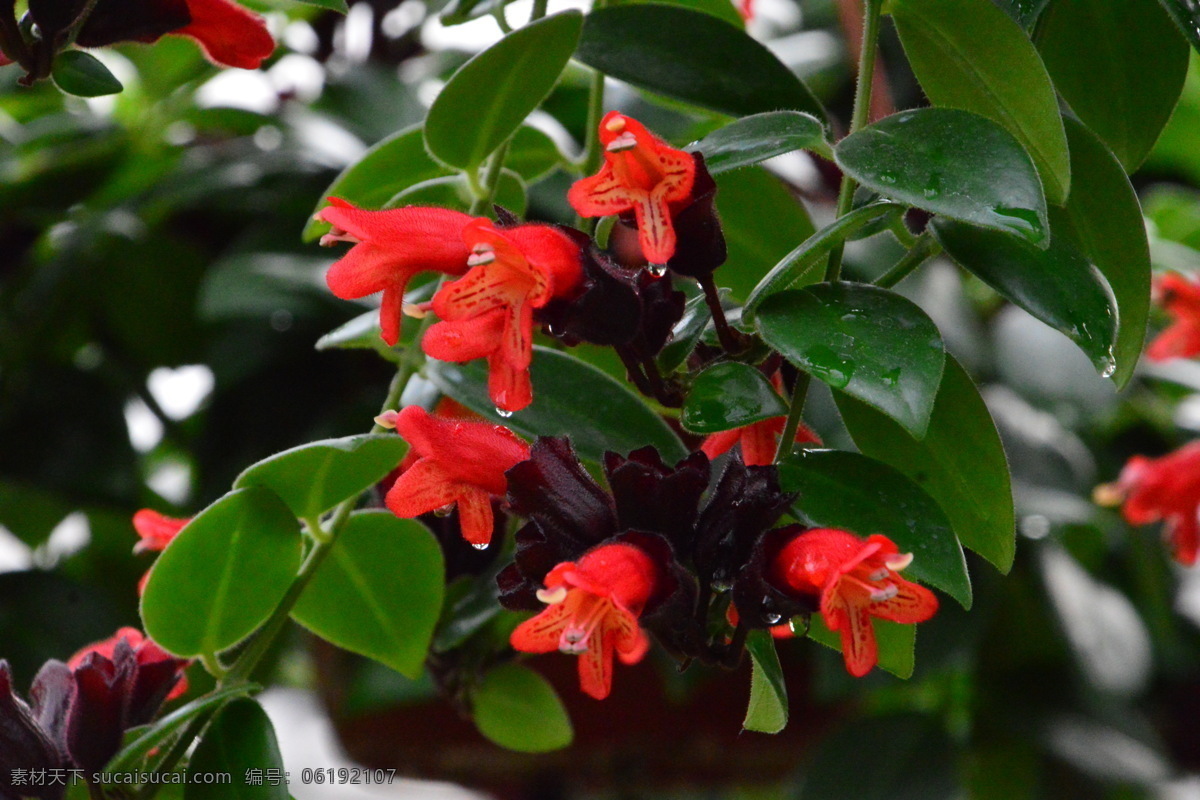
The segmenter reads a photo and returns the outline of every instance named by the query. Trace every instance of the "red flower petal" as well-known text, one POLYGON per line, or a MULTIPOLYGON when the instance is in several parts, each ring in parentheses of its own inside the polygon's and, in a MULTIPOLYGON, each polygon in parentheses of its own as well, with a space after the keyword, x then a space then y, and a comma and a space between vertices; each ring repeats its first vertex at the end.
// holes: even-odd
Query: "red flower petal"
POLYGON ((440 465, 429 459, 421 458, 398 478, 385 498, 386 506, 396 515, 403 518, 412 518, 440 509, 457 501, 461 492, 458 482, 454 481, 440 465))
POLYGON ((435 323, 425 334, 420 346, 428 356, 442 361, 463 362, 492 355, 498 348, 506 323, 506 311, 501 307, 473 318, 435 323))
POLYGON ((497 496, 505 495, 507 488, 506 471, 529 456, 529 447, 507 428, 486 422, 457 419, 445 419, 430 415, 418 406, 408 406, 399 413, 396 423, 396 430, 422 458, 430 460, 453 482, 473 486, 497 496))
POLYGON ((261 18, 229 0, 188 0, 188 10, 192 19, 190 24, 173 32, 196 40, 210 59, 219 64, 246 69, 255 69, 275 50, 275 43, 261 18))

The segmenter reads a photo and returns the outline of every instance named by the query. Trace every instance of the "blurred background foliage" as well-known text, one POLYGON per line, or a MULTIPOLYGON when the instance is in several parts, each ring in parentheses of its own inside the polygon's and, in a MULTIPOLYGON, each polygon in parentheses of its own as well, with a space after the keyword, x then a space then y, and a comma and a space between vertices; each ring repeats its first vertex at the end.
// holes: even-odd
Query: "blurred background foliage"
MULTIPOLYGON (((363 0, 339 15, 283 1, 248 3, 268 16, 281 47, 261 72, 216 72, 189 41, 173 39, 98 53, 127 89, 118 96, 86 100, 62 96, 52 85, 18 89, 16 69, 0 70, 0 590, 0 641, 23 686, 40 664, 137 621, 135 584, 148 562, 132 556, 131 513, 144 506, 186 516, 220 495, 247 464, 298 443, 362 431, 376 409, 392 370, 370 350, 315 351, 318 337, 369 308, 337 300, 324 288, 323 272, 333 258, 299 236, 321 192, 340 170, 381 138, 420 120, 442 80, 499 32, 490 18, 449 29, 437 23, 438 0, 363 0)), ((1020 531, 1017 565, 1006 578, 978 558, 971 563, 977 600, 970 614, 950 603, 920 631, 916 675, 906 682, 881 673, 859 682, 847 677, 837 654, 799 642, 782 645, 805 679, 791 717, 805 739, 787 764, 784 794, 809 798, 1200 798, 1200 574, 1174 567, 1152 530, 1135 530, 1088 500, 1093 485, 1113 479, 1129 455, 1166 453, 1200 432, 1200 365, 1187 360, 1147 366, 1119 397, 1070 342, 946 262, 937 262, 899 286, 937 321, 951 350, 980 383, 1004 439, 1013 472, 1020 531)), ((832 214, 837 175, 830 165, 797 153, 723 178, 718 201, 732 252, 720 282, 742 296, 770 266, 832 214)), ((1200 60, 1194 55, 1182 101, 1149 160, 1134 179, 1144 205, 1156 269, 1200 270, 1200 60)), ((759 0, 751 28, 845 120, 852 92, 849 56, 834 0, 759 0)), ((697 139, 721 118, 609 82, 609 100, 678 145, 697 139)), ((333 694, 347 719, 430 693, 377 666, 356 663, 333 694)), ((574 66, 533 121, 566 156, 576 156, 585 133, 587 72, 574 66)), ((528 188, 530 217, 569 222, 566 173, 555 169, 528 188)), ((888 234, 853 243, 846 257, 850 276, 874 277, 904 252, 888 234)), ((924 102, 889 28, 882 47, 891 105, 904 109, 924 102)), ((810 401, 810 420, 829 446, 853 450, 826 389, 810 401)), ((305 684, 315 675, 299 638, 276 661, 277 678, 305 684)), ((779 775, 731 769, 737 796, 779 775)), ((669 699, 687 700, 693 681, 671 677, 669 699)), ((620 697, 581 712, 602 722, 620 697)), ((724 748, 738 728, 723 722, 712 739, 724 748)), ((704 790, 683 765, 680 793, 704 790)), ((645 776, 625 792, 638 797, 654 779, 645 776)), ((619 375, 614 359, 592 353, 598 365, 619 375)), ((743 733, 739 753, 766 739, 743 733)), ((528 760, 533 771, 564 762, 528 760)))

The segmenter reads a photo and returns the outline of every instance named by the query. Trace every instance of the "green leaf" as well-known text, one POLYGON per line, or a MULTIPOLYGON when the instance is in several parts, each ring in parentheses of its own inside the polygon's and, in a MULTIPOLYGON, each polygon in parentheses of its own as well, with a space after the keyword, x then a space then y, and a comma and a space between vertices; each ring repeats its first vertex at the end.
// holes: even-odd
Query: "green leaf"
POLYGON ((474 57, 455 72, 430 107, 425 126, 425 140, 431 154, 443 163, 466 170, 474 170, 502 143, 517 131, 522 122, 550 93, 575 49, 583 22, 583 16, 577 11, 567 11, 539 20, 504 37, 501 41, 474 57))
POLYGON ((515 0, 452 0, 440 16, 439 21, 446 26, 452 26, 462 24, 486 15, 492 14, 497 8, 509 5, 515 0))
POLYGON ((342 648, 374 659, 410 678, 419 678, 441 609, 444 590, 444 563, 441 549, 433 535, 419 522, 398 518, 386 511, 368 511, 352 515, 296 604, 291 616, 308 630, 342 648))
POLYGON ((298 0, 303 3, 333 11, 343 15, 348 14, 348 6, 346 0, 298 0))
POLYGON ((656 358, 660 371, 667 376, 684 364, 711 323, 711 316, 703 293, 698 293, 687 300, 682 318, 676 323, 669 340, 656 358))
POLYGON ((1140 356, 1146 333, 1151 291, 1151 262, 1145 224, 1137 195, 1117 159, 1092 132, 1076 121, 1067 118, 1066 127, 1071 150, 1075 187, 1066 205, 1066 212, 1083 252, 1104 276, 1116 302, 1118 327, 1115 347, 1116 369, 1112 377, 1118 388, 1123 388, 1132 377, 1140 356))
POLYGON ((1032 31, 1050 0, 992 0, 1027 32, 1032 31))
POLYGON ((219 707, 231 699, 250 695, 262 689, 257 684, 242 683, 237 685, 224 688, 199 698, 179 708, 155 722, 124 747, 106 767, 106 771, 113 773, 136 772, 153 750, 160 747, 181 732, 186 725, 198 716, 219 707))
MULTIPOLYGON (((1053 203, 1062 203, 1069 194, 1071 175, 1067 145, 1052 82, 1037 52, 1021 27, 989 0, 892 0, 891 12, 910 64, 928 98, 938 106, 970 111, 993 120, 1013 134, 1032 157, 1045 188, 1045 196, 1053 203)), ((1005 173, 998 171, 985 177, 999 177, 1005 173)))
POLYGON ((229 702, 206 732, 190 761, 184 795, 185 800, 289 800, 286 780, 275 784, 266 779, 255 785, 247 782, 247 772, 278 770, 278 776, 283 776, 284 765, 272 724, 259 704, 249 698, 229 702), (232 779, 230 783, 209 783, 209 776, 220 773, 228 774, 232 779))
POLYGON ((904 212, 904 206, 887 202, 868 205, 852 211, 812 234, 775 264, 754 288, 747 298, 743 311, 743 320, 752 321, 758 308, 769 296, 789 288, 799 288, 817 282, 822 276, 824 269, 824 261, 833 247, 853 238, 856 233, 877 223, 888 216, 898 216, 904 212))
POLYGON ((1116 0, 1057 0, 1049 8, 1038 27, 1036 42, 1055 86, 1080 120, 1103 140, 1130 174, 1142 163, 1165 126, 1181 94, 1188 68, 1189 47, 1162 8, 1153 3, 1116 0))
POLYGON ((63 52, 55 59, 51 73, 55 83, 63 92, 80 97, 95 97, 120 93, 123 89, 122 83, 95 57, 81 50, 68 50, 63 52))
POLYGON ((141 614, 147 634, 168 651, 183 658, 214 654, 237 643, 268 618, 293 582, 300 565, 302 542, 296 519, 280 499, 267 488, 255 487, 233 490, 201 512, 177 536, 154 564, 141 603, 141 614))
POLYGON ((706 13, 679 6, 650 3, 598 9, 587 16, 576 57, 589 66, 632 85, 727 114, 740 116, 782 109, 805 111, 824 120, 824 109, 806 85, 765 46, 741 30, 706 13))
POLYGON ((670 5, 684 7, 709 14, 740 29, 744 29, 745 23, 734 3, 729 0, 621 0, 627 4, 652 2, 662 5, 670 5))
POLYGON ((356 496, 379 481, 397 466, 408 450, 407 444, 398 435, 359 435, 309 443, 276 454, 247 468, 236 479, 233 487, 265 486, 285 501, 298 518, 313 519, 343 500, 356 496))
MULTIPOLYGON (((873 617, 871 621, 874 630, 878 648, 878 667, 906 681, 911 677, 915 668, 915 651, 916 625, 903 625, 873 617)), ((829 630, 820 614, 813 614, 809 620, 808 638, 842 653, 840 633, 829 630)))
POLYGON ((913 552, 914 559, 905 576, 933 585, 949 594, 965 608, 971 608, 972 590, 962 549, 942 508, 919 486, 890 466, 857 453, 817 450, 791 456, 779 465, 780 485, 787 492, 799 492, 800 496, 793 505, 812 526, 847 529, 863 537, 880 532, 894 541, 902 552, 913 552))
MULTIPOLYGON (((378 310, 373 309, 357 316, 319 338, 313 347, 320 351, 339 349, 366 349, 373 350, 392 363, 398 364, 402 356, 402 349, 389 347, 382 339, 378 310)), ((415 326, 408 326, 402 333, 407 333, 415 326)))
POLYGON ((838 409, 857 447, 865 455, 893 466, 923 488, 943 509, 960 541, 1005 572, 1011 568, 1015 552, 1015 517, 1008 466, 1001 441, 987 409, 972 380, 953 358, 948 356, 927 434, 920 442, 887 417, 853 398, 835 392, 838 409))
POLYGON ((1160 0, 1160 4, 1165 8, 1190 44, 1196 51, 1200 53, 1200 9, 1193 0, 1160 0))
POLYGON ((728 260, 716 275, 720 285, 730 289, 734 298, 747 298, 763 276, 793 249, 797 241, 811 235, 815 229, 804 207, 777 177, 758 167, 723 173, 719 176, 716 203, 728 249, 728 260))
POLYGON ((714 175, 754 164, 779 155, 801 149, 823 149, 828 147, 825 141, 823 123, 818 119, 808 114, 792 111, 777 111, 752 115, 735 121, 709 134, 687 149, 704 154, 706 167, 714 175))
MULTIPOLYGON (((430 179, 406 188, 389 200, 383 208, 393 208, 411 205, 436 206, 466 211, 472 206, 474 198, 465 175, 460 174, 430 179)), ((503 169, 493 202, 520 216, 524 216, 527 206, 526 187, 519 175, 511 170, 503 169)), ((486 211, 491 212, 490 206, 486 211)))
POLYGON ((788 720, 788 710, 787 693, 781 666, 770 631, 754 630, 747 635, 746 648, 751 657, 752 670, 750 698, 743 726, 745 730, 773 734, 783 730, 788 720))
POLYGON ((1081 251, 1070 228, 1070 219, 1063 210, 1051 209, 1052 238, 1048 249, 1041 250, 1014 236, 945 219, 936 219, 932 226, 936 237, 950 257, 1037 318, 1067 335, 1087 354, 1102 375, 1111 376, 1115 370, 1114 349, 1117 332, 1117 316, 1111 292, 1100 273, 1081 251))
POLYGON ((568 746, 573 738, 573 729, 565 708, 552 686, 539 674, 528 668, 513 664, 505 664, 490 670, 472 694, 473 716, 479 731, 496 745, 520 752, 537 753, 553 751, 568 746))
POLYGON ((565 163, 565 158, 553 140, 545 132, 524 124, 514 135, 510 143, 505 160, 505 168, 516 173, 527 183, 531 184, 546 176, 557 167, 565 163))
POLYGON ((1034 165, 1018 141, 1002 128, 980 115, 952 109, 931 108, 897 113, 843 139, 835 149, 836 160, 855 180, 883 195, 933 213, 1022 236, 1033 243, 1045 247, 1047 240, 1046 203, 1034 165))
POLYGON ((897 421, 915 436, 924 436, 942 373, 945 356, 943 343, 937 327, 918 306, 894 292, 863 284, 840 282, 821 284, 772 296, 763 303, 755 320, 764 340, 800 369, 826 383, 872 405, 897 421))
MULTIPOLYGON (((375 144, 356 162, 345 168, 322 194, 314 213, 328 205, 328 197, 337 197, 364 208, 377 209, 404 189, 426 180, 451 174, 451 171, 434 161, 425 149, 422 127, 418 124, 404 129, 375 144)), ((307 242, 315 240, 329 230, 329 224, 309 219, 301 237, 307 242)))
POLYGON ((727 362, 708 367, 695 379, 682 410, 681 423, 690 433, 709 434, 746 426, 765 419, 787 415, 788 408, 765 375, 760 370, 743 363, 727 362))
POLYGON ((622 384, 598 369, 567 354, 535 345, 531 369, 534 400, 532 405, 507 417, 498 414, 488 394, 486 362, 479 360, 462 365, 430 360, 426 369, 428 376, 441 391, 480 414, 525 436, 569 436, 581 457, 599 462, 608 449, 624 454, 647 445, 654 445, 669 464, 686 457, 687 452, 679 438, 654 411, 622 384))
POLYGON ((798 800, 924 800, 930 798, 959 798, 968 796, 959 782, 958 772, 963 760, 944 731, 939 718, 907 713, 882 716, 877 714, 853 718, 849 723, 823 740, 806 772, 798 800), (865 761, 870 767, 854 768, 865 761))

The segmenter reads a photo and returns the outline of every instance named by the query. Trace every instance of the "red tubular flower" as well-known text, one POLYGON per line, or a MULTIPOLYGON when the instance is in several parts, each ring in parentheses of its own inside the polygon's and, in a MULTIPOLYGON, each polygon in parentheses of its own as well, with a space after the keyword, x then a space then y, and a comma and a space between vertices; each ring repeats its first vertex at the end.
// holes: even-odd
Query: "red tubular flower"
POLYGON ((1135 525, 1149 524, 1162 520, 1165 524, 1165 537, 1176 561, 1186 566, 1195 565, 1200 550, 1200 441, 1194 441, 1167 455, 1157 458, 1135 456, 1128 461, 1116 482, 1097 487, 1093 497, 1100 505, 1115 505, 1123 503, 1122 512, 1128 522, 1135 525))
POLYGON ((162 552, 185 525, 192 521, 187 518, 171 518, 151 509, 141 509, 133 516, 133 525, 140 539, 133 549, 134 554, 146 552, 162 552))
POLYGON ((411 207, 378 211, 360 209, 341 199, 330 197, 330 206, 319 211, 314 218, 332 225, 332 230, 319 241, 325 247, 340 241, 352 242, 355 246, 330 268, 326 278, 330 290, 341 299, 356 299, 379 292, 383 293, 380 315, 382 339, 393 346, 399 341, 403 298, 407 283, 420 271, 436 271, 460 276, 468 269, 469 247, 463 240, 464 229, 472 218, 461 212, 439 208, 411 207))
POLYGON ((581 245, 553 226, 532 224, 497 229, 488 219, 481 218, 473 220, 462 232, 462 240, 470 250, 469 272, 461 279, 443 286, 433 298, 433 309, 442 320, 428 330, 421 344, 427 355, 441 360, 461 362, 483 357, 489 360, 489 393, 496 406, 507 411, 518 411, 532 403, 532 388, 528 371, 532 356, 534 311, 547 305, 553 298, 570 296, 580 287, 583 276, 581 245))
POLYGON ((1200 354, 1200 283, 1176 273, 1167 273, 1156 278, 1154 285, 1156 298, 1169 314, 1175 318, 1174 322, 1157 336, 1149 345, 1146 352, 1148 358, 1153 361, 1165 361, 1173 358, 1190 357, 1200 354))
MULTIPOLYGON (((154 703, 156 711, 158 704, 181 697, 188 691, 188 681, 184 671, 191 662, 174 658, 136 628, 122 627, 109 639, 93 643, 81 649, 70 658, 66 665, 73 671, 82 666, 93 653, 112 661, 116 659, 115 653, 119 643, 124 641, 132 651, 136 665, 141 670, 152 670, 155 684, 170 683, 172 688, 154 703)), ((140 718, 146 715, 138 708, 133 716, 140 718)), ((131 724, 144 724, 144 722, 135 722, 131 724)))
POLYGON ((464 539, 478 547, 485 547, 490 542, 493 529, 492 496, 504 496, 507 490, 505 471, 528 458, 530 448, 508 429, 491 423, 442 418, 430 415, 418 406, 407 406, 395 418, 396 430, 420 457, 395 481, 385 498, 386 506, 399 517, 410 518, 456 504, 464 539))
MULTIPOLYGON (((168 34, 186 36, 196 41, 210 60, 222 65, 254 70, 274 51, 275 45, 263 19, 230 0, 99 0, 79 31, 76 43, 82 47, 101 47, 127 41, 151 43, 168 34)), ((85 5, 84 0, 31 0, 29 4, 31 14, 46 38, 51 40, 68 29, 85 5)))
MULTIPOLYGON (((760 421, 744 427, 708 435, 700 448, 711 459, 715 459, 740 443, 744 462, 748 466, 767 466, 773 463, 779 440, 786 426, 786 416, 779 416, 760 421)), ((820 437, 802 422, 797 429, 794 441, 801 444, 805 443, 822 444, 820 437)), ((782 380, 777 372, 771 382, 779 392, 782 388, 782 380)))
POLYGON ((605 163, 596 175, 577 181, 568 192, 568 200, 580 215, 587 217, 603 216, 633 212, 636 216, 640 245, 646 259, 652 264, 666 264, 676 252, 676 236, 671 214, 690 203, 696 172, 695 160, 691 154, 672 148, 652 134, 638 121, 614 111, 608 113, 601 122, 599 136, 604 152, 605 163))
POLYGON ((912 562, 912 554, 900 554, 895 544, 885 536, 876 534, 864 540, 849 532, 837 529, 815 529, 798 534, 780 550, 772 565, 772 577, 776 585, 800 594, 819 596, 821 615, 829 629, 840 633, 844 659, 849 672, 858 678, 866 675, 878 661, 877 648, 871 616, 904 624, 915 624, 930 619, 939 607, 936 597, 927 589, 900 577, 897 573, 912 562))
POLYGON ((511 635, 511 644, 516 650, 533 653, 560 652, 580 656, 578 667, 582 691, 597 699, 604 699, 611 691, 614 652, 626 664, 638 663, 649 648, 649 640, 637 623, 661 576, 654 560, 633 544, 615 543, 599 546, 585 554, 576 562, 561 562, 546 575, 544 589, 538 592, 538 599, 549 605, 542 612, 518 626, 511 635))

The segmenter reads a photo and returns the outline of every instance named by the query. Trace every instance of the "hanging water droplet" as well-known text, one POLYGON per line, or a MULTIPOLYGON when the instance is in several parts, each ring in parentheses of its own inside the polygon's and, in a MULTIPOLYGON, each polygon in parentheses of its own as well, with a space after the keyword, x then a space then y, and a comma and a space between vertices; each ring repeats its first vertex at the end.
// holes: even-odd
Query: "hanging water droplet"
POLYGON ((1110 378, 1115 374, 1117 366, 1115 360, 1110 356, 1104 359, 1103 359, 1100 373, 1103 378, 1110 378))
POLYGON ((499 407, 495 407, 495 412, 501 417, 506 419, 511 417, 514 413, 512 411, 506 410, 499 407))
POLYGON ((715 592, 722 593, 729 591, 732 587, 731 583, 727 580, 714 578, 711 584, 711 587, 715 592))
POLYGON ((472 543, 471 545, 474 549, 479 550, 485 550, 489 546, 488 543, 472 543))
POLYGON ((764 615, 766 622, 771 625, 776 625, 782 620, 782 616, 776 613, 769 613, 764 615))
POLYGON ((655 277, 661 277, 667 273, 667 267, 663 264, 655 264, 651 263, 646 266, 651 275, 655 277))

